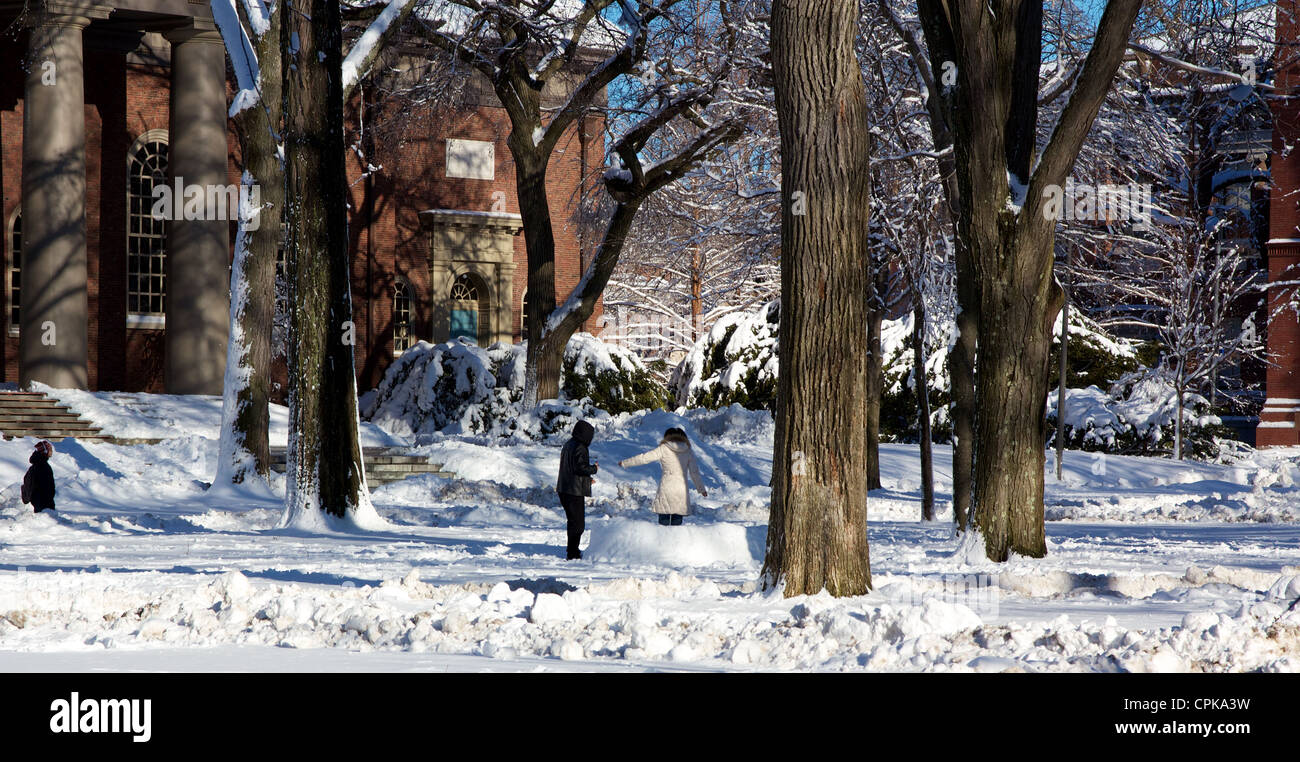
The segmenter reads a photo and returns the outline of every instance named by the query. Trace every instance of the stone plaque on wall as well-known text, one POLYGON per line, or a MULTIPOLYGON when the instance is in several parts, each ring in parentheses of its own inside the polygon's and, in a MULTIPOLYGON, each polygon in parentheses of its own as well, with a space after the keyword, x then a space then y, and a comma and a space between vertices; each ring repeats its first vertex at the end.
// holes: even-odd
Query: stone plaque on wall
POLYGON ((461 178, 490 180, 494 179, 495 160, 493 143, 485 141, 457 139, 448 139, 446 151, 446 173, 448 178, 461 178))

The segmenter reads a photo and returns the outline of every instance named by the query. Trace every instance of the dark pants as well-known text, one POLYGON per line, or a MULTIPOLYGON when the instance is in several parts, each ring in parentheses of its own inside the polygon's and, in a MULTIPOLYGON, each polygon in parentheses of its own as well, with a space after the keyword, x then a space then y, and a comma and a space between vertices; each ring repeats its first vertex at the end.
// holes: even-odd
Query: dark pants
POLYGON ((585 497, 580 495, 560 494, 560 499, 566 515, 568 542, 566 559, 581 559, 579 548, 580 539, 585 528, 585 497))
POLYGON ((676 526, 682 524, 682 516, 674 514, 659 514, 659 524, 665 526, 671 525, 676 526))

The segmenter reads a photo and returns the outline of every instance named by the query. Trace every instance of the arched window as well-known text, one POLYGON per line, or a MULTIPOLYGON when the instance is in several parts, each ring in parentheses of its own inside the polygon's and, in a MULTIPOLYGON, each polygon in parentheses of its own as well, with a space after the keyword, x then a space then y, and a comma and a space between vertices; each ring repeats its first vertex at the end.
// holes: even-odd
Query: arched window
POLYGON ((489 333, 490 311, 485 285, 476 277, 468 272, 457 277, 453 284, 451 292, 451 317, 449 339, 455 339, 461 335, 472 339, 481 346, 486 346, 489 333))
POLYGON ((165 270, 167 219, 155 219, 152 213, 155 201, 153 191, 155 186, 167 183, 168 148, 165 132, 152 131, 136 141, 128 155, 127 296, 128 321, 141 326, 161 326, 165 313, 165 270))
POLYGON ((521 300, 520 323, 521 327, 520 332, 521 341, 528 341, 528 294, 526 290, 522 296, 521 300))
POLYGON ((394 286, 393 307, 393 348, 394 354, 401 354, 412 346, 415 340, 413 331, 412 304, 408 285, 399 280, 394 286))
POLYGON ((9 244, 8 288, 7 290, 9 325, 8 329, 10 334, 18 334, 20 326, 20 306, 22 251, 21 206, 11 215, 8 238, 9 244))

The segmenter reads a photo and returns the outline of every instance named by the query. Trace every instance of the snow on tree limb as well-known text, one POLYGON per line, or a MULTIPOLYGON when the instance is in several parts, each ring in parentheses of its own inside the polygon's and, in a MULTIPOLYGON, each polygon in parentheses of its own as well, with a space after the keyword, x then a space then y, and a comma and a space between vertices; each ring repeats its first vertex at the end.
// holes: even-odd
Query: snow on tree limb
POLYGON ((210 0, 213 17, 219 28, 235 73, 239 89, 232 100, 228 115, 231 119, 244 110, 257 104, 260 97, 260 71, 256 54, 246 30, 241 22, 234 0, 210 0))
POLYGON ((389 39, 400 29, 402 23, 418 4, 417 0, 388 0, 387 6, 374 20, 354 43, 344 59, 342 66, 344 96, 345 101, 355 88, 358 82, 369 70, 389 39))
POLYGON ((274 0, 269 4, 264 0, 241 0, 254 37, 260 38, 267 33, 271 26, 270 15, 274 10, 273 6, 274 0))
POLYGON ((1206 75, 1227 80, 1232 82, 1270 90, 1277 89, 1271 84, 1258 82, 1255 78, 1244 74, 1216 67, 1210 67, 1196 64, 1162 53, 1144 45, 1134 42, 1129 42, 1128 48, 1134 51, 1158 60, 1163 63, 1188 72, 1206 75))

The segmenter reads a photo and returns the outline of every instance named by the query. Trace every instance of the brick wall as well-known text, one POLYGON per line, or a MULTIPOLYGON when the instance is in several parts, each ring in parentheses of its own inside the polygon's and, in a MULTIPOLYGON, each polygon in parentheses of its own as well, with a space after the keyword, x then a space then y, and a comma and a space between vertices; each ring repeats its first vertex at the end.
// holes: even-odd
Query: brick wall
MULTIPOLYGON (((506 211, 518 213, 513 163, 506 141, 510 125, 502 109, 484 106, 445 110, 387 103, 367 117, 382 123, 370 162, 383 168, 365 182, 360 157, 348 154, 354 317, 358 330, 357 363, 359 389, 373 388, 392 361, 392 293, 398 277, 411 287, 416 338, 432 338, 427 247, 418 212, 432 208, 490 210, 497 192, 504 194, 506 211), (462 138, 494 142, 496 162, 495 178, 489 181, 445 177, 446 139, 462 138)), ((87 243, 89 283, 89 380, 92 389, 162 392, 164 380, 164 332, 157 330, 126 327, 127 154, 138 137, 150 130, 169 128, 168 68, 128 62, 125 51, 98 47, 89 39, 86 48, 87 243)), ((557 147, 549 172, 549 196, 555 228, 557 298, 563 300, 577 283, 595 242, 581 240, 574 217, 583 171, 598 179, 603 158, 603 127, 596 118, 570 128, 557 147)), ((10 260, 7 220, 21 199, 23 80, 18 77, 0 78, 0 222, 5 223, 4 260, 10 260)), ((512 296, 514 338, 520 338, 522 300, 527 282, 527 257, 522 234, 514 239, 516 268, 512 296)), ((18 380, 18 337, 5 331, 0 347, 5 382, 18 380)), ((1 47, 0 66, 18 72, 25 39, 1 47)), ((229 134, 232 184, 239 181, 237 142, 233 130, 229 134)), ((274 375, 282 385, 285 373, 282 363, 274 375)), ((599 310, 585 329, 594 330, 599 310)))
MULTIPOLYGON (((1275 124, 1271 170, 1273 187, 1271 191, 1269 212, 1270 216, 1267 252, 1270 281, 1293 279, 1300 264, 1300 206, 1297 202, 1296 189, 1300 187, 1300 153, 1284 153, 1283 148, 1300 138, 1300 107, 1291 101, 1271 101, 1275 124)), ((1296 373, 1300 350, 1300 324, 1292 313, 1273 309, 1291 298, 1295 288, 1274 288, 1269 290, 1269 321, 1267 327, 1267 344, 1272 363, 1266 371, 1266 387, 1268 399, 1260 416, 1261 422, 1256 434, 1256 446, 1300 444, 1300 429, 1296 427, 1299 406, 1288 400, 1300 400, 1300 373, 1296 373)), ((1300 39, 1295 0, 1283 0, 1278 4, 1278 41, 1300 39)), ((1279 71, 1277 84, 1287 92, 1300 84, 1300 67, 1292 63, 1279 71)))
MULTIPOLYGON (((383 168, 366 183, 362 161, 355 153, 349 154, 349 178, 351 195, 350 232, 354 254, 352 269, 355 318, 358 328, 357 362, 359 387, 366 390, 377 384, 393 358, 393 287, 399 277, 409 285, 413 302, 415 338, 430 340, 436 333, 431 323, 428 245, 418 213, 433 208, 492 211, 495 198, 504 198, 504 211, 519 214, 513 160, 506 142, 511 127, 502 108, 481 106, 451 110, 390 104, 371 109, 366 122, 375 125, 370 164, 383 168), (451 178, 446 176, 446 141, 450 138, 478 140, 494 143, 495 170, 493 180, 451 178)), ((556 298, 563 301, 580 280, 586 260, 575 215, 583 170, 599 175, 604 153, 602 125, 594 118, 570 128, 559 142, 548 170, 548 201, 551 208, 555 241, 556 298), (588 136, 579 136, 584 126, 588 136)), ((527 254, 522 233, 514 238, 516 268, 511 299, 514 316, 511 330, 516 341, 521 337, 522 301, 527 285, 527 254)), ((584 328, 593 331, 600 314, 599 309, 584 328)))

